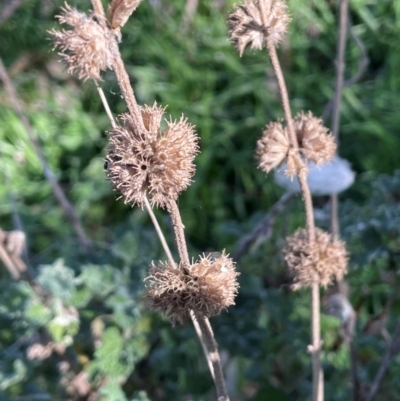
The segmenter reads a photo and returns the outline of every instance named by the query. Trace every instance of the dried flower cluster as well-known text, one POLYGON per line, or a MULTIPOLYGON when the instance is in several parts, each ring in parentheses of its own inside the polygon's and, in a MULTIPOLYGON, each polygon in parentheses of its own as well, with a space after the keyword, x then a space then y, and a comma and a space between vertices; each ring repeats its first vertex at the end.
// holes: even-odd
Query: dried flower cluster
POLYGON ((160 126, 162 117, 165 110, 155 104, 151 107, 145 106, 141 108, 145 131, 137 133, 130 114, 121 115, 122 125, 117 125, 109 134, 109 152, 106 158, 106 175, 111 179, 114 189, 120 192, 126 203, 132 203, 142 206, 146 195, 150 198, 151 203, 160 207, 165 207, 169 201, 176 200, 180 192, 187 188, 195 171, 194 158, 198 151, 198 138, 193 128, 182 115, 178 122, 166 121, 168 128, 162 133, 160 126))
POLYGON ((235 44, 241 56, 249 43, 252 49, 257 49, 261 50, 267 41, 276 46, 282 40, 287 30, 290 19, 285 1, 279 0, 245 0, 243 3, 238 5, 228 18, 228 22, 231 38, 235 44))
POLYGON ((209 256, 200 257, 199 261, 187 267, 174 268, 168 264, 159 266, 152 266, 149 277, 148 299, 151 307, 167 316, 173 324, 179 323, 183 324, 189 316, 191 310, 202 312, 207 317, 218 315, 229 306, 234 304, 234 299, 238 289, 237 276, 240 274, 236 272, 233 260, 223 253, 220 257, 213 259, 209 256))
POLYGON ((113 47, 115 44, 115 36, 107 26, 105 21, 100 21, 98 16, 91 14, 87 15, 73 8, 66 3, 61 14, 57 18, 61 24, 68 24, 74 28, 71 30, 65 30, 57 31, 52 29, 49 33, 53 36, 54 46, 60 48, 60 55, 67 64, 69 73, 76 73, 79 79, 88 79, 101 80, 100 72, 108 69, 112 69, 113 59, 113 47))
POLYGON ((336 151, 336 145, 335 140, 332 134, 330 134, 328 128, 325 127, 321 118, 314 117, 311 112, 306 113, 308 114, 300 113, 294 118, 294 123, 296 134, 299 144, 300 151, 308 161, 314 162, 318 166, 319 166, 332 160, 336 151))
POLYGON ((282 164, 287 162, 287 167, 286 174, 291 176, 299 173, 305 166, 304 162, 313 162, 318 166, 332 160, 335 154, 336 146, 334 138, 323 124, 322 119, 314 117, 310 111, 308 114, 301 113, 296 116, 293 121, 299 148, 298 152, 291 146, 287 129, 280 122, 270 123, 263 132, 262 138, 257 143, 256 155, 259 161, 259 168, 267 173, 282 164), (303 157, 301 158, 299 152, 303 157))
POLYGON ((293 289, 296 290, 300 288, 310 286, 316 281, 323 286, 329 285, 334 277, 341 281, 347 270, 347 266, 348 258, 344 242, 337 240, 332 240, 330 235, 316 227, 316 238, 314 243, 310 244, 306 229, 298 229, 293 235, 288 237, 286 241, 286 245, 283 251, 285 261, 294 280, 293 289))
POLYGON ((118 29, 125 25, 130 16, 135 10, 141 2, 143 0, 112 0, 109 9, 109 16, 110 24, 113 29, 118 29))

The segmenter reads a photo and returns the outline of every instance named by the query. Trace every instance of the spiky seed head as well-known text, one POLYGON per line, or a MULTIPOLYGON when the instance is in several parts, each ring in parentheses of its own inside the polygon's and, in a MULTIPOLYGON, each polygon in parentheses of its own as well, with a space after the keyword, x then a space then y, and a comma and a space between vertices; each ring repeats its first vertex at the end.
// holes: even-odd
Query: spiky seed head
POLYGON ((294 119, 294 125, 301 152, 308 161, 314 162, 318 166, 331 161, 335 155, 336 149, 336 145, 335 140, 332 134, 330 134, 328 128, 325 127, 321 118, 314 117, 311 112, 305 113, 299 113, 294 119))
POLYGON ((112 0, 112 1, 109 7, 109 18, 112 29, 117 29, 123 27, 131 15, 139 5, 142 0, 112 0))
POLYGON ((284 162, 286 159, 290 146, 287 130, 280 122, 273 122, 266 127, 261 138, 257 142, 256 156, 258 160, 258 167, 262 170, 267 173, 284 162))
POLYGON ((235 270, 234 262, 223 252, 221 256, 214 259, 209 256, 201 256, 200 260, 189 266, 172 267, 168 264, 157 266, 153 265, 147 278, 149 284, 147 298, 151 307, 169 318, 173 325, 186 322, 191 310, 202 312, 205 316, 210 317, 219 314, 229 306, 234 304, 234 300, 239 286, 236 280, 238 274, 235 270))
POLYGON ((99 17, 92 14, 87 15, 78 11, 66 3, 61 14, 57 16, 60 23, 72 26, 72 30, 54 30, 49 31, 54 43, 54 48, 59 48, 61 57, 67 64, 69 73, 75 73, 79 79, 88 79, 101 80, 100 72, 108 69, 112 69, 113 59, 113 46, 115 42, 115 38, 111 31, 103 24, 99 22, 99 17))
POLYGON ((151 106, 145 106, 141 108, 145 131, 140 133, 135 132, 133 121, 130 114, 123 114, 120 119, 123 123, 115 127, 109 134, 109 150, 106 160, 106 175, 111 179, 114 189, 120 192, 125 202, 142 206, 146 195, 150 198, 151 203, 159 207, 165 207, 170 200, 176 200, 180 192, 187 188, 195 171, 194 158, 198 151, 198 138, 192 125, 182 116, 179 121, 166 121, 167 129, 162 133, 160 126, 164 110, 155 104, 151 106))
POLYGON ((299 229, 291 236, 286 239, 286 244, 283 250, 283 256, 294 281, 292 288, 295 290, 305 287, 311 286, 315 281, 325 287, 331 283, 334 277, 341 281, 347 270, 348 255, 345 248, 345 243, 339 240, 332 240, 331 236, 327 233, 316 227, 316 235, 315 242, 310 244, 306 229, 299 229))
POLYGON ((266 40, 270 41, 273 45, 277 45, 284 37, 290 20, 286 3, 282 0, 246 0, 238 5, 228 18, 229 33, 232 40, 235 44, 241 57, 247 45, 254 49, 262 50, 266 40))

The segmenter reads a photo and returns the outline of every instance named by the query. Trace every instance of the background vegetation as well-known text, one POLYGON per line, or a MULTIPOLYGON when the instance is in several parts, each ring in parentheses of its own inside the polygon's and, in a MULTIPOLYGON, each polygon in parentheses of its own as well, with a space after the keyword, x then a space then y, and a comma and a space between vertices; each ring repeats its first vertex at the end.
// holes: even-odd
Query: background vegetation
MULTIPOLYGON (((20 217, 28 241, 29 265, 43 289, 50 295, 43 302, 26 282, 13 282, 5 268, 0 268, 0 400, 213 400, 212 382, 191 325, 176 328, 148 310, 143 302, 144 279, 151 259, 165 259, 146 212, 117 202, 103 171, 108 120, 92 82, 82 84, 67 74, 50 47, 47 31, 56 25, 54 18, 63 1, 27 0, 0 28, 0 55, 8 70, 53 170, 76 208, 88 234, 96 243, 96 251, 88 254, 79 246, 43 175, 36 155, 2 85, 0 89, 0 228, 7 231, 15 229, 15 215, 20 217), (33 345, 50 341, 66 348, 39 360, 28 357, 33 345), (85 394, 76 393, 76 378, 82 371, 92 387, 85 394)), ((192 256, 224 249, 233 254, 241 237, 251 231, 284 191, 255 167, 254 145, 266 123, 282 117, 273 74, 266 53, 247 51, 241 59, 227 38, 226 18, 234 1, 208 0, 200 3, 191 27, 184 33, 182 26, 184 4, 180 1, 144 1, 123 30, 122 52, 140 103, 160 102, 175 119, 183 112, 196 127, 201 139, 201 154, 196 158, 197 168, 194 184, 182 195, 179 202, 192 256)), ((359 378, 365 391, 376 374, 387 346, 382 336, 365 334, 362 327, 392 299, 387 322, 388 333, 393 333, 400 305, 398 298, 400 251, 400 145, 400 47, 400 2, 393 0, 351 0, 352 27, 364 43, 370 63, 361 81, 344 90, 339 149, 357 173, 356 183, 340 197, 342 232, 352 256, 349 275, 350 299, 358 315, 355 339, 359 378)), ((310 393, 310 358, 306 351, 309 339, 309 292, 290 292, 290 282, 279 254, 285 236, 301 224, 304 218, 300 199, 293 200, 275 222, 272 236, 251 249, 239 262, 241 289, 235 307, 212 321, 226 364, 226 372, 233 400, 306 400, 310 393)), ((288 39, 280 50, 295 113, 309 109, 320 116, 333 95, 338 2, 325 0, 290 1, 293 18, 288 39)), ((351 399, 350 361, 347 344, 338 345, 340 321, 325 314, 322 319, 326 401, 343 401, 351 399)), ((382 401, 400 398, 400 360, 394 361, 377 398, 382 401)), ((114 112, 125 111, 113 73, 106 72, 102 85, 114 112)), ((349 38, 346 77, 352 76, 358 69, 361 49, 349 38)), ((320 226, 327 226, 327 198, 315 199, 321 213, 320 226)), ((157 213, 166 234, 171 234, 169 222, 162 210, 157 213)), ((89 2, 69 2, 83 10, 90 7, 89 2)))

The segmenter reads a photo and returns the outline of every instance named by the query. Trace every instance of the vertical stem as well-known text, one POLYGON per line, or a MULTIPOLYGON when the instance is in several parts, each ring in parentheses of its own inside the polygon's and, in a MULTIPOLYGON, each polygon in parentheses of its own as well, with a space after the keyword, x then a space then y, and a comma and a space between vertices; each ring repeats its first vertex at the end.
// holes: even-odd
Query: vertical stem
POLYGON ((142 132, 145 130, 141 113, 140 108, 137 102, 127 73, 120 53, 116 43, 116 50, 114 56, 114 63, 113 67, 121 90, 122 92, 129 111, 133 119, 133 122, 135 125, 136 132, 142 132))
POLYGON ((298 142, 293 123, 289 100, 288 93, 286 85, 280 64, 274 44, 267 39, 266 40, 266 44, 276 78, 277 78, 281 99, 282 104, 288 128, 291 142, 293 147, 297 149, 298 147, 298 142))
POLYGON ((223 373, 222 366, 219 353, 217 344, 215 340, 214 334, 208 319, 200 312, 194 312, 195 318, 201 330, 202 336, 207 349, 213 369, 214 375, 213 377, 217 392, 217 401, 229 401, 223 373))
POLYGON ((332 119, 332 132, 335 138, 337 145, 339 145, 339 134, 340 114, 342 93, 343 89, 345 65, 345 57, 346 43, 348 20, 348 4, 349 0, 341 0, 340 5, 340 18, 338 32, 338 38, 337 51, 335 63, 336 71, 336 77, 335 92, 332 119))
POLYGON ((323 371, 321 365, 321 360, 320 356, 321 352, 320 321, 320 301, 319 284, 318 282, 314 282, 311 289, 312 297, 312 321, 311 325, 312 333, 312 345, 311 352, 312 356, 313 374, 313 401, 323 401, 323 371))
MULTIPOLYGON (((197 322, 201 332, 201 338, 203 341, 204 347, 203 349, 207 351, 207 359, 212 366, 212 374, 217 391, 218 401, 229 401, 222 369, 222 366, 217 345, 212 328, 207 317, 202 314, 201 312, 193 311, 194 318, 197 322)), ((175 201, 171 201, 168 205, 168 210, 171 216, 172 222, 174 229, 176 240, 181 261, 185 265, 189 265, 190 263, 185 239, 184 230, 178 206, 175 201)))
MULTIPOLYGON (((313 380, 313 401, 323 401, 323 374, 320 357, 321 351, 320 326, 320 306, 319 285, 316 281, 312 286, 311 290, 312 306, 311 324, 312 332, 312 344, 311 349, 313 380)), ((292 147, 298 150, 298 142, 292 118, 288 93, 284 78, 275 47, 267 38, 266 45, 271 62, 277 79, 281 97, 282 104, 284 111, 292 147)), ((305 207, 307 227, 308 240, 311 245, 315 240, 315 226, 312 199, 307 180, 306 170, 304 168, 298 176, 298 178, 302 193, 305 207)))
POLYGON ((184 234, 184 227, 181 218, 180 214, 179 209, 175 201, 170 201, 167 207, 171 217, 174 230, 180 258, 182 263, 187 266, 190 265, 186 242, 184 234))

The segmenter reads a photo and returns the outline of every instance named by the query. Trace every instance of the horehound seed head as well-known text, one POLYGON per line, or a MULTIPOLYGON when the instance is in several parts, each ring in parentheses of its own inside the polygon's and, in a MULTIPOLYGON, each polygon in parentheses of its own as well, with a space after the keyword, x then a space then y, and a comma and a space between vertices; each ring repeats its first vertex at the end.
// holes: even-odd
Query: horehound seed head
POLYGON ((99 81, 101 80, 100 72, 108 69, 112 69, 113 61, 113 48, 115 45, 115 37, 111 30, 108 29, 106 21, 99 21, 100 17, 80 12, 66 3, 61 14, 57 16, 60 23, 70 25, 74 29, 57 31, 53 29, 49 32, 52 37, 55 48, 59 48, 61 57, 68 67, 68 72, 76 74, 78 78, 83 80, 92 79, 99 81))
POLYGON ((261 50, 264 47, 267 40, 271 43, 276 46, 285 36, 290 19, 287 6, 284 0, 246 0, 238 5, 228 18, 229 33, 232 40, 235 44, 241 56, 248 44, 253 49, 257 49, 261 50))
POLYGON ((269 124, 264 130, 261 138, 257 142, 256 157, 258 160, 258 167, 262 170, 267 173, 285 163, 287 163, 286 174, 290 176, 297 175, 306 168, 308 162, 313 162, 318 166, 331 161, 335 155, 336 147, 334 137, 324 125, 322 119, 314 117, 311 112, 306 113, 299 113, 293 120, 293 124, 298 143, 298 149, 296 149, 290 144, 288 130, 281 122, 274 122, 269 124))
POLYGON ((325 287, 332 283, 333 277, 341 281, 347 270, 348 255, 345 247, 345 243, 339 240, 332 240, 331 235, 316 227, 315 231, 316 237, 314 242, 310 244, 306 229, 299 229, 292 235, 287 237, 285 246, 283 250, 284 259, 294 280, 293 289, 296 290, 305 287, 310 287, 315 281, 325 287))
POLYGON ((223 252, 220 257, 213 259, 209 256, 201 256, 200 260, 188 266, 182 266, 175 268, 168 264, 156 266, 153 264, 147 278, 149 284, 147 298, 151 307, 161 313, 166 315, 174 325, 178 323, 184 324, 190 314, 191 310, 201 312, 207 317, 218 315, 229 306, 234 304, 234 299, 237 293, 239 285, 236 279, 239 273, 235 271, 234 261, 223 252))
POLYGON ((195 171, 194 158, 198 151, 198 138, 192 125, 182 116, 180 120, 175 122, 166 121, 167 129, 162 133, 160 126, 164 110, 155 104, 151 106, 143 106, 141 110, 145 131, 140 133, 135 132, 132 117, 128 114, 123 114, 120 118, 122 123, 109 132, 109 151, 106 157, 106 173, 112 182, 114 190, 119 191, 126 202, 143 206, 145 196, 148 196, 152 204, 161 207, 165 207, 169 201, 177 199, 180 192, 187 188, 195 171))

